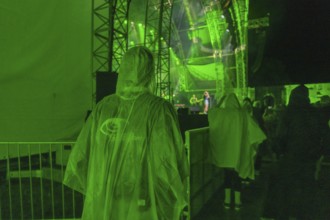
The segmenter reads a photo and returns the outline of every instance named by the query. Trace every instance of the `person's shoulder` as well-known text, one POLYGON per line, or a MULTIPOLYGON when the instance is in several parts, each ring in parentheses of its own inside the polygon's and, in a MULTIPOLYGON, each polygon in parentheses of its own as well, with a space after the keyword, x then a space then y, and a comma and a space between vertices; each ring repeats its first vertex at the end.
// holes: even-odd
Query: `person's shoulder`
POLYGON ((97 104, 98 105, 102 105, 109 102, 113 101, 119 97, 115 94, 111 94, 109 95, 108 95, 101 99, 97 104))
POLYGON ((174 106, 167 100, 163 98, 156 96, 153 103, 159 107, 162 108, 168 108, 172 109, 173 108, 174 110, 174 106))
POLYGON ((242 108, 240 109, 231 109, 215 107, 214 108, 210 108, 208 112, 208 118, 213 117, 221 115, 222 118, 223 116, 224 115, 232 115, 236 114, 245 113, 246 111, 246 110, 242 108))
POLYGON ((312 105, 309 105, 309 107, 308 105, 306 109, 305 107, 305 111, 308 111, 311 115, 315 116, 316 115, 320 115, 321 111, 320 113, 320 108, 312 105))
POLYGON ((156 95, 149 93, 145 93, 144 95, 144 99, 146 99, 150 100, 151 103, 160 104, 160 103, 164 103, 164 101, 167 101, 165 99, 156 95))
POLYGON ((118 102, 116 101, 120 98, 117 95, 113 94, 106 96, 100 100, 100 101, 96 103, 95 109, 98 110, 102 109, 107 106, 109 105, 113 105, 114 102, 118 102))
POLYGON ((157 112, 169 110, 174 110, 174 106, 167 100, 161 97, 151 94, 146 94, 144 98, 149 100, 150 109, 151 108, 153 112, 157 112))

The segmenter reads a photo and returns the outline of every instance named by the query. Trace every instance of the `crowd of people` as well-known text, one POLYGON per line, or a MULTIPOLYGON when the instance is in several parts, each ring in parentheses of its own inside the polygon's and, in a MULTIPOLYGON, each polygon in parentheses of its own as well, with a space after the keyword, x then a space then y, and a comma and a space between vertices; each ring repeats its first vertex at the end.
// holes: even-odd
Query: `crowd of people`
MULTIPOLYGON (((154 59, 151 52, 143 46, 130 48, 123 58, 119 71, 116 94, 108 96, 99 102, 89 117, 81 132, 71 153, 64 178, 64 184, 84 194, 85 198, 82 219, 177 220, 188 203, 187 180, 189 167, 187 155, 179 126, 177 113, 171 103, 153 94, 155 87, 154 59)), ((234 93, 225 94, 218 103, 210 108, 210 94, 205 90, 203 99, 198 99, 194 94, 190 100, 192 106, 203 102, 203 113, 208 115, 209 123, 210 149, 207 161, 224 170, 224 208, 240 210, 242 205, 241 196, 242 180, 253 180, 260 170, 264 158, 269 158, 277 167, 276 172, 271 174, 272 178, 263 212, 263 219, 288 219, 292 217, 299 219, 312 219, 317 209, 314 204, 316 184, 320 163, 324 155, 329 154, 329 109, 330 104, 327 98, 315 106, 310 103, 307 86, 301 85, 292 91, 287 106, 277 106, 274 96, 267 94, 260 102, 245 98, 241 103, 234 93), (233 202, 231 194, 235 194, 233 202)))
POLYGON ((211 147, 219 161, 214 161, 215 165, 225 169, 225 191, 224 208, 230 208, 230 196, 227 185, 228 179, 232 184, 231 189, 235 191, 234 207, 239 210, 241 204, 238 193, 242 183, 247 178, 253 180, 254 176, 243 175, 242 170, 256 170, 255 174, 258 175, 264 159, 272 162, 273 169, 271 169, 269 184, 261 219, 315 219, 318 212, 315 200, 320 169, 320 165, 325 155, 329 155, 330 103, 325 95, 320 102, 312 104, 309 99, 309 90, 305 85, 300 85, 291 91, 287 106, 277 106, 274 96, 266 93, 261 102, 253 102, 248 98, 243 99, 241 107, 236 100, 236 109, 225 113, 225 108, 232 108, 225 103, 210 111, 209 115, 210 135, 211 147), (240 120, 240 123, 232 119, 235 110, 238 118, 239 113, 238 109, 245 110, 248 120, 240 120), (241 136, 245 132, 245 138, 254 137, 256 141, 249 141, 247 146, 241 136), (232 157, 241 157, 238 161, 232 164, 226 163, 232 157), (253 122, 257 125, 244 131, 244 127, 253 122), (242 167, 247 160, 251 162, 242 167), (221 149, 221 154, 214 151, 221 149), (261 129, 265 136, 259 133, 261 129), (236 140, 242 140, 239 145, 236 140), (235 123, 237 128, 232 130, 235 123), (241 146, 241 151, 236 150, 241 146))
POLYGON ((283 109, 269 108, 273 111, 265 111, 262 116, 264 123, 264 128, 268 137, 266 144, 267 150, 273 152, 274 158, 276 160, 274 172, 270 174, 271 178, 270 184, 263 213, 264 219, 288 219, 291 217, 298 219, 314 219, 317 212, 317 208, 315 204, 317 184, 320 168, 320 164, 330 143, 326 140, 329 133, 328 121, 329 121, 329 103, 321 106, 311 104, 309 98, 309 91, 306 86, 300 85, 291 91, 288 104, 283 109))

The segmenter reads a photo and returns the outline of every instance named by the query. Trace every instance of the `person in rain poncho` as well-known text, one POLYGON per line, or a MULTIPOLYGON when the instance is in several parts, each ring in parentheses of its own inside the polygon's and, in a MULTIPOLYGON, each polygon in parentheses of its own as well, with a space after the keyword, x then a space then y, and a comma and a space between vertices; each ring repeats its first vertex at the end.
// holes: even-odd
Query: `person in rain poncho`
POLYGON ((119 71, 119 75, 115 94, 106 97, 98 103, 83 128, 71 153, 64 178, 64 184, 84 194, 85 198, 82 219, 133 220, 177 220, 187 203, 187 193, 183 183, 188 174, 188 165, 185 151, 179 128, 177 117, 174 109, 171 104, 163 99, 152 94, 155 84, 154 61, 151 53, 146 47, 132 47, 124 56, 119 71))
POLYGON ((209 158, 211 163, 220 168, 225 168, 225 180, 224 184, 225 190, 225 200, 224 204, 225 208, 230 208, 231 199, 231 190, 235 191, 235 208, 239 209, 241 204, 240 195, 240 178, 247 178, 254 179, 254 158, 256 153, 257 147, 262 141, 266 139, 265 135, 253 119, 245 109, 241 107, 235 93, 230 93, 222 98, 219 104, 219 107, 210 109, 208 117, 209 122, 210 142, 210 154, 209 158))

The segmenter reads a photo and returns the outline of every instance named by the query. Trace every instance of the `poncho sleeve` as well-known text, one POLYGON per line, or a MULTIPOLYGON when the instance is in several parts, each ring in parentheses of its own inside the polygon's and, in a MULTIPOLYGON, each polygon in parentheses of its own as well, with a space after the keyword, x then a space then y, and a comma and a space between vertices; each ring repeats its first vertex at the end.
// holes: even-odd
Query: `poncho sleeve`
POLYGON ((186 153, 179 128, 177 116, 174 109, 170 103, 164 102, 155 117, 151 120, 152 126, 150 137, 150 147, 151 145, 150 159, 153 169, 153 177, 156 202, 158 209, 159 215, 164 217, 164 219, 179 219, 179 216, 182 210, 187 203, 187 196, 184 181, 188 174, 188 163, 186 153))
POLYGON ((246 119, 247 126, 245 130, 245 138, 244 138, 241 146, 239 163, 237 165, 236 170, 241 178, 247 178, 254 179, 254 166, 255 158, 258 146, 261 143, 266 139, 266 135, 264 133, 254 120, 253 121, 252 117, 246 114, 247 118, 246 119))
POLYGON ((87 193, 86 192, 87 177, 88 167, 89 155, 91 144, 91 134, 93 118, 93 114, 90 115, 82 129, 72 150, 66 168, 63 184, 83 194, 87 193))

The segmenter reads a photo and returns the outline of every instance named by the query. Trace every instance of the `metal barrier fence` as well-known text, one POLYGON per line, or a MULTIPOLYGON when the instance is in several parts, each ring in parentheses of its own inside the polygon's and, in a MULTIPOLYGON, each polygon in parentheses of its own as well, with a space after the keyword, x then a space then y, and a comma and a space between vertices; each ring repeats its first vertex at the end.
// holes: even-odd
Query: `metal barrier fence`
POLYGON ((0 180, 1 184, 0 195, 0 219, 71 219, 80 218, 83 205, 83 195, 63 185, 62 182, 68 157, 74 142, 12 142, 8 143, 0 142, 0 180))
POLYGON ((223 183, 223 170, 218 168, 211 164, 207 161, 209 152, 209 130, 208 126, 203 128, 193 129, 185 132, 185 145, 188 151, 188 155, 190 171, 189 179, 188 184, 188 194, 189 198, 188 211, 185 213, 187 220, 190 220, 194 218, 221 187, 223 183))
MULTIPOLYGON (((69 188, 62 184, 66 166, 70 152, 74 142, 0 142, 0 219, 12 220, 21 219, 78 219, 81 217, 83 205, 83 195, 69 188)), ((220 171, 205 162, 208 146, 208 128, 190 130, 186 132, 186 144, 190 166, 190 179, 188 182, 189 206, 185 209, 181 218, 183 220, 189 220, 196 215, 201 208, 220 187, 223 179, 220 171)))

